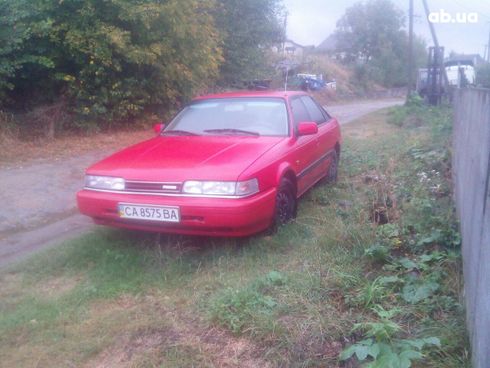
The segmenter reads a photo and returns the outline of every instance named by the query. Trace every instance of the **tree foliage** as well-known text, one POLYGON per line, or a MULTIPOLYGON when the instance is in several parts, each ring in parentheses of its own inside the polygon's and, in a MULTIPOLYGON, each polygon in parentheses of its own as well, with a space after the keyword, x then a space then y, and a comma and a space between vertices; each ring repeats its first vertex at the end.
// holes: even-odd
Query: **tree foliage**
POLYGON ((30 6, 29 0, 18 0, 14 1, 4 0, 0 0, 0 98, 5 98, 5 93, 14 89, 15 75, 25 67, 35 68, 38 67, 50 69, 54 67, 51 59, 42 52, 42 46, 38 41, 47 35, 52 22, 49 18, 42 19, 37 8, 30 6), (31 44, 27 47, 27 43, 31 44))
POLYGON ((348 8, 343 16, 337 23, 337 33, 338 41, 350 58, 355 59, 361 58, 368 61, 375 57, 388 48, 396 48, 400 33, 405 21, 403 13, 389 0, 372 0, 365 2, 360 2, 348 8))
POLYGON ((279 25, 278 0, 253 0, 247 1, 221 0, 0 0, 0 101, 4 107, 27 110, 42 104, 49 105, 61 99, 66 101, 77 123, 85 126, 92 123, 130 121, 147 112, 161 111, 179 106, 192 96, 205 90, 216 81, 221 71, 226 81, 249 72, 259 64, 264 50, 277 36, 279 25))
MULTIPOLYGON (((408 35, 404 28, 405 18, 403 11, 397 8, 391 0, 369 0, 365 2, 359 2, 348 8, 343 16, 337 23, 336 35, 340 51, 344 53, 347 61, 357 64, 355 73, 363 80, 373 79, 377 82, 389 87, 405 85, 407 81, 407 70, 406 65, 408 57, 407 53, 408 47, 408 35)), ((414 36, 414 68, 423 65, 427 60, 425 44, 420 38, 414 36)))
POLYGON ((476 72, 476 82, 477 86, 483 87, 486 88, 490 88, 490 65, 489 63, 485 63, 478 66, 477 65, 476 72))
POLYGON ((243 80, 247 80, 264 77, 266 64, 267 54, 271 46, 282 41, 284 36, 282 24, 284 15, 284 10, 279 0, 218 0, 218 6, 216 14, 217 25, 223 36, 223 47, 224 61, 220 70, 221 84, 228 84, 243 80))

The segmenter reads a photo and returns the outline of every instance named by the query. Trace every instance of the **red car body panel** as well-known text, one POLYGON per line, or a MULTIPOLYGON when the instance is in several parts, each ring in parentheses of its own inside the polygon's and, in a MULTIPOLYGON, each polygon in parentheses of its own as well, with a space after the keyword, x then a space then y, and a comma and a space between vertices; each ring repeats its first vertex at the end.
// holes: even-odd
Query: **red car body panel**
POLYGON ((242 181, 257 178, 260 192, 244 198, 221 198, 175 194, 149 193, 136 193, 129 191, 100 191, 86 188, 77 193, 77 201, 80 212, 93 218, 96 223, 110 226, 141 230, 171 233, 220 236, 245 236, 262 231, 269 227, 274 218, 276 189, 284 175, 294 182, 298 198, 326 175, 334 151, 340 152, 341 138, 339 124, 335 118, 327 118, 325 122, 318 124, 318 133, 299 137, 295 130, 291 100, 308 94, 302 92, 237 92, 199 97, 195 100, 226 98, 261 97, 272 97, 284 99, 288 109, 289 127, 289 136, 280 137, 266 136, 230 136, 226 135, 212 136, 159 136, 127 148, 87 168, 87 175, 121 177, 127 181, 176 183, 181 184, 188 180, 242 181), (146 221, 120 218, 118 210, 118 203, 160 206, 175 206, 180 208, 180 223, 146 221))
POLYGON ((93 165, 89 170, 91 174, 122 177, 128 180, 163 181, 162 178, 168 178, 172 181, 199 180, 237 180, 238 176, 260 156, 286 137, 223 136, 159 136, 125 149, 93 165))

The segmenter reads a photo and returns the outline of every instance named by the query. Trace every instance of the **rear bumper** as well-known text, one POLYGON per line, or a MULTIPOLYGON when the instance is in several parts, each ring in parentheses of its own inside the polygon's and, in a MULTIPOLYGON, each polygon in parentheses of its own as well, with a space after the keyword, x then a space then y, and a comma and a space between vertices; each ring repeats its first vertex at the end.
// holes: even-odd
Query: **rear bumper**
POLYGON ((195 235, 224 236, 247 236, 265 230, 271 223, 274 214, 276 189, 271 189, 247 198, 235 199, 159 196, 117 193, 101 192, 89 190, 82 190, 77 193, 77 201, 80 212, 93 218, 94 222, 102 225, 154 232, 171 233, 195 235), (125 219, 119 217, 118 208, 118 203, 130 203, 144 205, 177 206, 180 210, 181 219, 179 223, 125 219))

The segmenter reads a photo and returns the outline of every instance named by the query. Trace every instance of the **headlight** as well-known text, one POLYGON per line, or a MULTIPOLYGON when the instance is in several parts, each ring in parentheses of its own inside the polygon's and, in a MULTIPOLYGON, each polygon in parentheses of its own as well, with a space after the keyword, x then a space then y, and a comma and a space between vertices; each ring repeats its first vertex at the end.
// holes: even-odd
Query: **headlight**
POLYGON ((125 182, 123 178, 111 177, 103 176, 85 175, 85 186, 91 188, 97 189, 116 190, 125 190, 125 182))
POLYGON ((245 196, 253 194, 259 191, 258 183, 257 179, 250 179, 250 180, 238 182, 222 181, 187 181, 184 183, 182 191, 187 194, 216 195, 223 196, 245 196))

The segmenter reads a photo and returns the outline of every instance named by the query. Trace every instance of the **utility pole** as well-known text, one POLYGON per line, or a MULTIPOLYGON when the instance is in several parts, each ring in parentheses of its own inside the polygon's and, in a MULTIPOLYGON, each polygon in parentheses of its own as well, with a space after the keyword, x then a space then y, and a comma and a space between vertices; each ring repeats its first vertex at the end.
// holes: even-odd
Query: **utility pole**
POLYGON ((438 48, 439 46, 438 40, 436 35, 434 25, 429 20, 429 15, 430 13, 428 5, 427 0, 423 0, 424 9, 426 14, 426 18, 428 22, 432 37, 434 44, 434 46, 438 48))
POLYGON ((487 62, 490 62, 490 30, 489 32, 489 39, 487 47, 487 62))
MULTIPOLYGON (((429 20, 430 11, 428 5, 427 0, 422 0, 426 16, 431 33, 435 48, 439 50, 440 50, 438 41, 433 23, 429 20)), ((448 78, 447 75, 446 70, 443 66, 442 69, 442 76, 444 80, 445 84, 445 86, 449 86, 448 78)))
POLYGON ((288 12, 286 11, 284 15, 283 33, 282 53, 284 57, 286 52, 285 49, 285 47, 287 39, 287 28, 288 12))
POLYGON ((407 92, 407 101, 410 97, 412 92, 413 84, 413 47, 413 15, 414 17, 413 10, 413 0, 409 0, 409 33, 408 56, 408 76, 407 81, 408 85, 407 92))

